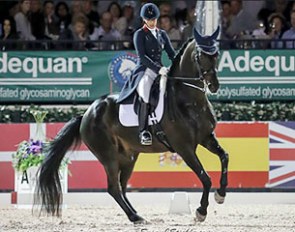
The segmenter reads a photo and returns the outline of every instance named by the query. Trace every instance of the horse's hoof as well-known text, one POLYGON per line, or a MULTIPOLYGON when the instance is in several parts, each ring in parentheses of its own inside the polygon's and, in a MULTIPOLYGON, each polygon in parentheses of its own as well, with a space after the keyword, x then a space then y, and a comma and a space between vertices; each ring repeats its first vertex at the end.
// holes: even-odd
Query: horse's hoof
POLYGON ((198 209, 196 211, 196 215, 195 222, 201 222, 205 221, 207 214, 204 215, 200 213, 198 209))
POLYGON ((142 218, 141 220, 135 221, 134 220, 134 225, 145 225, 152 224, 150 223, 144 219, 142 218))
POLYGON ((140 225, 147 224, 147 221, 143 218, 138 215, 134 215, 129 218, 131 222, 132 222, 136 225, 140 225))
POLYGON ((215 197, 215 201, 219 204, 223 204, 225 199, 225 196, 221 196, 216 189, 214 196, 215 197))

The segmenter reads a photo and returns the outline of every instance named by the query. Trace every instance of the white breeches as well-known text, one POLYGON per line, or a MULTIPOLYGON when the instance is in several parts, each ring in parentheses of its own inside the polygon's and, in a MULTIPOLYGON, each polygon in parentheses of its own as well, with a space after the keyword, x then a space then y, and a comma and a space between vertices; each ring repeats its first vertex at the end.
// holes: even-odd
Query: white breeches
POLYGON ((144 74, 139 82, 139 83, 137 87, 137 91, 140 97, 143 99, 144 103, 149 103, 150 91, 153 83, 157 76, 157 74, 152 70, 151 69, 147 68, 144 74))

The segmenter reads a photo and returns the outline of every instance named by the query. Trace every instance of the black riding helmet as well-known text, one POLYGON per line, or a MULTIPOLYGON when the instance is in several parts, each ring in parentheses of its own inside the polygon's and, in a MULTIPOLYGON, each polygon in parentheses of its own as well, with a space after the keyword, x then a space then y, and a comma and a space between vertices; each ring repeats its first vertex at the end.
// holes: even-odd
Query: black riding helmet
POLYGON ((160 14, 159 8, 154 4, 152 3, 147 3, 143 5, 140 12, 140 16, 144 19, 148 20, 152 20, 158 18, 159 18, 160 14))

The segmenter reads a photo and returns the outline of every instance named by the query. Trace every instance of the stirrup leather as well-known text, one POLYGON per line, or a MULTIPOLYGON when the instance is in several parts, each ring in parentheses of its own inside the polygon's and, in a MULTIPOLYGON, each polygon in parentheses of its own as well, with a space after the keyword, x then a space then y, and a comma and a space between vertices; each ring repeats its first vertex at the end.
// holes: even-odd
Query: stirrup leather
POLYGON ((143 145, 152 145, 152 137, 151 133, 147 130, 145 130, 141 132, 139 136, 140 138, 140 143, 143 145))

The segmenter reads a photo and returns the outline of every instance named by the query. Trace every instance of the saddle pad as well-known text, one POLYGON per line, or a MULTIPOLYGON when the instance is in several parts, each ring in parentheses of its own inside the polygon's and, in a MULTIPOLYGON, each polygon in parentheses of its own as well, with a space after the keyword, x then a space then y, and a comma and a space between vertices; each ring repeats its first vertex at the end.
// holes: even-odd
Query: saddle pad
MULTIPOLYGON (((119 120, 122 125, 126 127, 134 127, 139 125, 138 121, 138 117, 136 113, 135 115, 133 104, 120 104, 119 109, 119 120)), ((161 89, 160 91, 159 100, 158 104, 155 110, 156 116, 157 121, 159 122, 161 119, 163 115, 164 109, 164 96, 165 90, 161 89)), ((151 119, 154 119, 150 117, 149 118, 149 125, 153 125, 151 119)))

